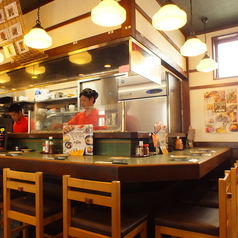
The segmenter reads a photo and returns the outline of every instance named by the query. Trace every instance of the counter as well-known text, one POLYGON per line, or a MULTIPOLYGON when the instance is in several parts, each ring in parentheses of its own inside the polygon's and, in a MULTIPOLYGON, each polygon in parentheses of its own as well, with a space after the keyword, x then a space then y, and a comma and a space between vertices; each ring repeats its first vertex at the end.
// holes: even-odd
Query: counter
POLYGON ((1 169, 6 167, 17 170, 34 172, 41 171, 45 174, 60 176, 68 173, 74 177, 106 181, 119 180, 125 183, 152 182, 162 181, 183 180, 199 179, 227 160, 231 158, 231 149, 227 147, 213 147, 215 148, 210 148, 209 155, 190 155, 190 150, 176 151, 162 155, 157 155, 146 157, 128 157, 128 165, 116 164, 110 164, 111 160, 111 156, 96 155, 92 156, 70 156, 65 160, 57 160, 53 159, 54 155, 48 155, 37 152, 24 152, 18 156, 6 156, 2 153, 0 156, 0 167, 1 169), (188 160, 183 160, 175 161, 170 155, 189 155, 188 160))

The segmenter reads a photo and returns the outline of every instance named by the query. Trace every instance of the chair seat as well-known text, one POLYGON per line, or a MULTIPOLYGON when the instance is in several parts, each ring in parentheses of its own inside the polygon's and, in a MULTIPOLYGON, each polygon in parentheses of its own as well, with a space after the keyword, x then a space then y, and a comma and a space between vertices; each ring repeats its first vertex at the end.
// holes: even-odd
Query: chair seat
MULTIPOLYGON (((35 200, 34 196, 30 195, 24 197, 18 198, 11 200, 11 209, 15 211, 27 214, 33 216, 35 216, 35 200)), ((43 212, 43 217, 45 218, 52 215, 62 211, 62 203, 61 203, 51 200, 44 199, 43 212)))
POLYGON ((218 192, 214 191, 198 190, 191 190, 187 191, 183 191, 183 194, 181 198, 181 201, 187 203, 195 205, 210 207, 218 208, 219 204, 219 199, 218 192))
MULTIPOLYGON (((111 218, 110 213, 99 210, 95 210, 89 209, 78 213, 74 216, 72 216, 72 226, 79 228, 108 236, 111 236, 111 218)), ((128 214, 123 214, 122 212, 121 223, 121 236, 123 237, 143 222, 147 220, 147 215, 143 214, 135 214, 135 212, 128 214)))
POLYGON ((214 208, 208 207, 196 206, 183 203, 177 203, 172 205, 167 209, 159 213, 155 218, 155 224, 157 225, 170 227, 185 230, 201 233, 217 236, 219 236, 219 208, 214 208))

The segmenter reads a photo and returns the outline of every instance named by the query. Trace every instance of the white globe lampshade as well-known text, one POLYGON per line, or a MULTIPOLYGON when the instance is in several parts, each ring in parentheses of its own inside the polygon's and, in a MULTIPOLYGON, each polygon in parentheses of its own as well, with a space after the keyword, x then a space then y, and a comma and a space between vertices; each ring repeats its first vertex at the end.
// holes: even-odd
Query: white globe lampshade
POLYGON ((84 52, 72 55, 69 55, 69 61, 72 63, 80 65, 86 64, 91 62, 92 60, 92 55, 86 51, 84 52))
POLYGON ((24 36, 24 44, 32 48, 39 49, 44 49, 50 47, 52 44, 52 39, 43 28, 41 28, 35 27, 37 28, 33 28, 29 33, 24 36))
POLYGON ((183 56, 191 56, 191 57, 199 55, 205 53, 207 51, 207 47, 205 43, 204 43, 196 37, 194 36, 188 39, 181 48, 180 51, 183 56))
POLYGON ((214 70, 218 68, 218 64, 211 58, 206 54, 205 55, 198 65, 197 66, 197 71, 204 72, 209 72, 214 70))
POLYGON ((1 64, 4 60, 4 56, 1 52, 0 54, 0 62, 1 64))
POLYGON ((97 6, 92 9, 91 14, 91 18, 94 23, 101 26, 110 27, 119 25, 123 23, 126 19, 126 13, 125 9, 118 4, 117 1, 113 0, 102 0, 97 6))
POLYGON ((154 15, 152 19, 152 23, 153 27, 159 30, 164 31, 170 31, 178 29, 185 25, 187 21, 187 14, 177 6, 174 4, 168 4, 166 5, 165 5, 154 15))

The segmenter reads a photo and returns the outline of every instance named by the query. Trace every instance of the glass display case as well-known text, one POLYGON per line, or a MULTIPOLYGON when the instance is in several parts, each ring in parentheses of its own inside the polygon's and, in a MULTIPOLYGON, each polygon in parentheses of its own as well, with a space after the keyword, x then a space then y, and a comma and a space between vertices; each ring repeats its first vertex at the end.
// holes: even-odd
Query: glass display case
MULTIPOLYGON (((29 121, 33 122, 34 128, 30 128, 30 132, 33 133, 62 132, 63 125, 67 124, 73 117, 80 112, 84 111, 83 107, 78 109, 74 104, 71 104, 75 106, 64 108, 51 108, 53 109, 39 108, 32 112, 30 112, 28 116, 30 120, 29 121)), ((123 110, 124 112, 123 103, 114 104, 95 106, 98 111, 99 116, 98 117, 98 128, 93 129, 99 131, 123 131, 124 125, 123 110)))

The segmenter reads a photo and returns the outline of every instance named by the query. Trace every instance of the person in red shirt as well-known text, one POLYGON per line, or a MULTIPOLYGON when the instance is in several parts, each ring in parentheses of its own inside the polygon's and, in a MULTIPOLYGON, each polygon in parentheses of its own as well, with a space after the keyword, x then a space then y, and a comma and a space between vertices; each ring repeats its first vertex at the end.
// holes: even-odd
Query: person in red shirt
POLYGON ((12 104, 11 104, 8 111, 9 111, 9 115, 11 116, 14 121, 13 128, 13 132, 16 133, 24 133, 28 132, 28 118, 23 115, 22 109, 20 105, 21 104, 14 103, 12 104))
POLYGON ((99 127, 99 113, 97 109, 93 107, 95 102, 98 97, 98 93, 94 90, 89 88, 84 88, 86 89, 82 90, 79 96, 80 96, 80 102, 85 111, 79 113, 73 118, 68 122, 68 125, 78 125, 93 124, 94 131, 95 130, 101 129, 99 127))

